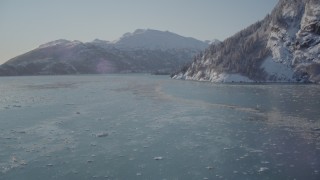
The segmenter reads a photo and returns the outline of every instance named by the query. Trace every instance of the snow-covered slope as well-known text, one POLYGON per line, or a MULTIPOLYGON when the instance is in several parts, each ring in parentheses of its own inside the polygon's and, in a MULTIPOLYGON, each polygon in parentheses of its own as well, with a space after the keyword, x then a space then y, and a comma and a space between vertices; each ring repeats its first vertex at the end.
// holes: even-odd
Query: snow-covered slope
POLYGON ((195 60, 190 66, 184 67, 181 71, 174 74, 173 78, 179 78, 197 80, 203 80, 217 82, 238 82, 242 81, 249 82, 320 82, 320 0, 280 0, 270 15, 267 15, 265 19, 254 24, 243 30, 219 44, 212 45, 201 54, 199 54, 195 60), (247 77, 235 79, 234 76, 239 77, 247 77))

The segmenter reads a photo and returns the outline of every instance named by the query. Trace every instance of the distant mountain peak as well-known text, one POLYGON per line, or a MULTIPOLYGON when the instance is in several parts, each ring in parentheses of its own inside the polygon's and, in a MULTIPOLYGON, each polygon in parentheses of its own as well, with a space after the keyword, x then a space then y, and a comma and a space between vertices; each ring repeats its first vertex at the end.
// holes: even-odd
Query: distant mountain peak
POLYGON ((117 40, 112 43, 114 43, 116 47, 123 49, 179 49, 184 49, 188 48, 193 49, 203 49, 207 47, 209 45, 204 42, 193 38, 185 37, 179 35, 168 31, 162 31, 150 29, 137 29, 133 32, 125 33, 124 35, 117 40))
POLYGON ((112 42, 108 41, 99 39, 95 39, 91 42, 94 43, 103 43, 108 44, 112 42))
POLYGON ((40 45, 39 48, 45 48, 57 46, 66 46, 70 47, 71 46, 75 46, 80 44, 84 44, 82 42, 77 40, 71 41, 63 39, 61 39, 53 41, 40 45))
POLYGON ((43 44, 38 47, 40 48, 44 48, 52 46, 60 45, 70 43, 71 41, 64 39, 59 39, 57 40, 56 40, 43 44))
MULTIPOLYGON (((137 29, 133 32, 133 34, 141 34, 147 32, 147 31, 153 31, 151 29, 137 29)), ((154 30, 153 30, 154 31, 154 30)))
POLYGON ((128 32, 122 35, 121 37, 114 41, 112 42, 116 44, 116 43, 121 42, 121 41, 126 39, 129 38, 136 36, 142 35, 148 33, 154 32, 157 33, 161 32, 161 31, 149 29, 136 29, 136 30, 132 32, 128 32))

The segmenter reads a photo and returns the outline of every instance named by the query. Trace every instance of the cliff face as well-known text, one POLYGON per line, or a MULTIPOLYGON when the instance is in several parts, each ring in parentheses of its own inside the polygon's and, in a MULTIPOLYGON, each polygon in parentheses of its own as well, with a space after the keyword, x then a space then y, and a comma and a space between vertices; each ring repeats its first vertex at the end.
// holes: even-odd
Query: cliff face
POLYGON ((262 20, 241 31, 217 45, 212 45, 203 52, 197 55, 192 63, 173 75, 174 78, 218 82, 282 82, 320 82, 320 1, 316 0, 280 0, 274 10, 262 20))

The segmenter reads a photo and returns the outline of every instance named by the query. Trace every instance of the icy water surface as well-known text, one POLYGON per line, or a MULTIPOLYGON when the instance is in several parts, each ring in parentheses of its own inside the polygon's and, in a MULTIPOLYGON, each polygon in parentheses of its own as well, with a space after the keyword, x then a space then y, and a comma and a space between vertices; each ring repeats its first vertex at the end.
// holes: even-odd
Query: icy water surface
POLYGON ((247 179, 294 180, 320 180, 320 86, 310 85, 245 85, 217 84, 172 80, 165 76, 135 75, 104 75, 100 76, 0 77, 0 180, 41 179, 77 180, 83 179, 138 180, 182 180, 231 179, 242 180, 247 179))

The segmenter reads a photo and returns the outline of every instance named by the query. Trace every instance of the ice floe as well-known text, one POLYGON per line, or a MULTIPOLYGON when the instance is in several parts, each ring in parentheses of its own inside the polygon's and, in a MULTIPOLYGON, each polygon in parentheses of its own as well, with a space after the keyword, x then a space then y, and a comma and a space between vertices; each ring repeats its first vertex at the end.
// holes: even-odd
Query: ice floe
POLYGON ((157 156, 152 159, 156 160, 161 160, 165 159, 161 156, 157 156))

